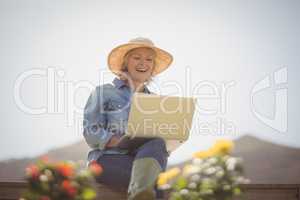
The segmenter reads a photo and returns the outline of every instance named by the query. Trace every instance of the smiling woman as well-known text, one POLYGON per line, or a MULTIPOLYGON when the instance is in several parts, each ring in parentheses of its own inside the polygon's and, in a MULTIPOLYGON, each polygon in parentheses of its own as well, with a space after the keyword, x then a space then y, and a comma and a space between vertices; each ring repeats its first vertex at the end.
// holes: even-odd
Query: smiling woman
POLYGON ((168 156, 165 141, 160 138, 151 138, 143 140, 140 146, 133 148, 122 148, 119 146, 120 138, 125 134, 129 113, 129 107, 133 93, 136 92, 150 93, 146 85, 153 76, 167 69, 173 60, 171 55, 167 52, 154 46, 151 40, 144 38, 136 38, 127 43, 114 48, 108 56, 108 63, 110 70, 118 76, 114 79, 113 84, 106 84, 98 86, 89 97, 84 110, 84 117, 83 126, 84 130, 83 134, 87 143, 92 149, 88 155, 89 164, 95 162, 99 163, 103 168, 103 172, 100 176, 96 178, 97 182, 111 187, 115 189, 128 189, 128 199, 133 200, 147 199, 152 200, 159 196, 156 184, 156 180, 159 174, 166 169, 168 156))

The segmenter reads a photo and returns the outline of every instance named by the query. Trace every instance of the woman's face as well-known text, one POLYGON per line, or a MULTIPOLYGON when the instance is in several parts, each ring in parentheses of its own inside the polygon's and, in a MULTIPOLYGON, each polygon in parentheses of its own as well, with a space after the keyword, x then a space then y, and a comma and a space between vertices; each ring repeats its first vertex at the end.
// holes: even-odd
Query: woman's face
POLYGON ((142 48, 137 48, 131 51, 128 56, 127 59, 127 68, 128 74, 132 80, 132 81, 140 83, 143 83, 150 79, 151 76, 153 71, 155 62, 154 61, 155 57, 155 53, 152 49, 148 48, 140 47, 142 48))

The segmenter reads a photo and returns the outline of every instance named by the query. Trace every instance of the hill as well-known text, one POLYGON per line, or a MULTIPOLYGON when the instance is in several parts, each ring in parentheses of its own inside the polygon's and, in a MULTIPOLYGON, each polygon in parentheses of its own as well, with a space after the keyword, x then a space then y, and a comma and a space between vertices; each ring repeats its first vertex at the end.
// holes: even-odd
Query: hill
MULTIPOLYGON (((275 144, 250 136, 244 136, 234 141, 235 147, 233 153, 235 156, 243 157, 246 175, 253 183, 266 183, 270 184, 280 183, 284 184, 293 183, 300 183, 300 149, 275 144)), ((87 153, 89 148, 83 139, 82 141, 76 143, 52 150, 44 154, 49 156, 52 160, 71 160, 79 163, 82 168, 85 167, 87 153)), ((0 180, 19 180, 23 178, 24 174, 24 170, 28 164, 35 162, 41 155, 35 158, 11 159, 0 162, 0 180)), ((181 166, 186 162, 176 165, 181 166)))

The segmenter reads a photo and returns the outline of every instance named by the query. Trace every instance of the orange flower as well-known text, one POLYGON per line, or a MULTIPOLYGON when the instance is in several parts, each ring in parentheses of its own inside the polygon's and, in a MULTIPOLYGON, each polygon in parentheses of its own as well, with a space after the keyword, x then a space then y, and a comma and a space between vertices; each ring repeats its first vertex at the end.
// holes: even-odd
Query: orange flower
POLYGON ((26 169, 26 175, 33 179, 38 179, 40 172, 39 173, 39 168, 35 165, 29 165, 26 169))
POLYGON ((72 165, 67 163, 61 162, 63 163, 59 163, 57 166, 57 169, 59 173, 65 177, 69 177, 73 176, 75 172, 74 173, 74 169, 72 165))
POLYGON ((103 169, 101 165, 95 161, 92 161, 90 165, 89 164, 89 168, 92 173, 93 174, 97 176, 99 176, 103 171, 103 169))
POLYGON ((74 197, 76 195, 77 191, 77 189, 73 186, 69 180, 64 180, 62 183, 61 187, 62 185, 62 187, 70 197, 74 197))
POLYGON ((46 164, 50 162, 50 160, 48 156, 46 155, 44 155, 39 158, 43 163, 47 163, 46 164))

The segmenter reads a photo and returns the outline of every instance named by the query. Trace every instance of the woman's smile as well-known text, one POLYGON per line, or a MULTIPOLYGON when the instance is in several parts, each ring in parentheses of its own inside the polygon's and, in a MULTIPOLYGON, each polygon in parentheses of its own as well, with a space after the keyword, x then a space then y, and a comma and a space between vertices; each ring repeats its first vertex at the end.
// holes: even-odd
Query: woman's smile
POLYGON ((149 69, 146 67, 137 67, 136 70, 138 72, 142 72, 142 73, 147 71, 149 69))

